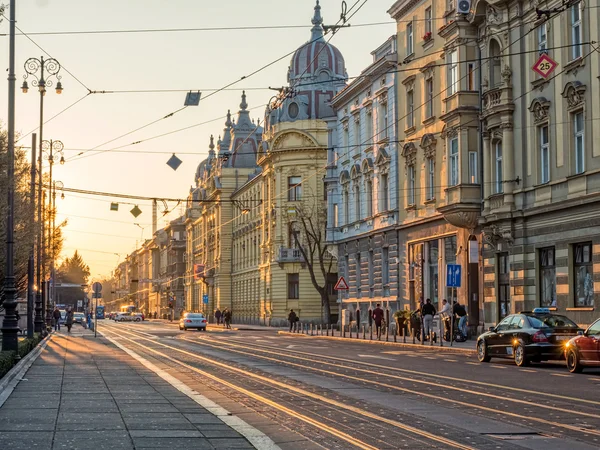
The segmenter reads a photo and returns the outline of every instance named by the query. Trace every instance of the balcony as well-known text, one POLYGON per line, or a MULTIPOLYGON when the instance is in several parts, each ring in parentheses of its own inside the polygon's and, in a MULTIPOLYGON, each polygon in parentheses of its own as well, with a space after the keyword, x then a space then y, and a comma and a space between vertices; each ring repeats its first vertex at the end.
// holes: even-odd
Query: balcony
POLYGON ((512 98, 512 88, 508 87, 498 87, 487 90, 483 94, 483 109, 482 114, 483 118, 487 118, 488 116, 502 112, 509 112, 514 111, 514 104, 512 98))
POLYGON ((443 214, 445 220, 456 227, 470 229, 475 229, 477 225, 481 210, 481 193, 479 185, 458 185, 445 189, 446 197, 444 202, 441 202, 437 209, 439 213, 443 214))
POLYGON ((304 262, 304 260, 301 252, 299 249, 287 248, 280 247, 276 262, 280 263, 291 262, 304 262))

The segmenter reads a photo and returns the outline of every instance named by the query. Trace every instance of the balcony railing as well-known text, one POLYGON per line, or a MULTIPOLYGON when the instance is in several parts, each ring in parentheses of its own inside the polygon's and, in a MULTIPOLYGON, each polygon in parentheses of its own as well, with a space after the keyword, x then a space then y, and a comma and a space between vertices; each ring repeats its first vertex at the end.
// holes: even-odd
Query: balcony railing
POLYGON ((304 260, 301 251, 298 249, 289 248, 285 248, 281 247, 279 250, 279 254, 276 262, 303 262, 304 260))
POLYGON ((489 199, 490 210, 494 210, 501 209, 504 205, 504 195, 502 194, 496 194, 492 196, 489 199))

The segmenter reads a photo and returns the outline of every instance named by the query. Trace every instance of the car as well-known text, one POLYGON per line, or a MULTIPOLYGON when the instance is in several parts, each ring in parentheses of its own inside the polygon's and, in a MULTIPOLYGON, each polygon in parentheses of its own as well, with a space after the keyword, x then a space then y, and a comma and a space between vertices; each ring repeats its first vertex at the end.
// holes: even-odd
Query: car
POLYGON ((561 360, 564 356, 564 347, 566 342, 583 330, 578 325, 565 316, 554 314, 547 308, 537 308, 532 311, 527 311, 507 316, 495 327, 490 327, 489 331, 479 336, 477 342, 477 357, 480 362, 489 362, 492 357, 512 358, 518 366, 525 366, 532 362, 537 362, 549 360, 561 360))
POLYGON ((134 316, 134 321, 144 321, 144 317, 143 313, 139 312, 141 313, 132 313, 133 318, 134 316))
MULTIPOLYGON (((119 322, 130 321, 134 321, 135 317, 130 313, 122 312, 120 312, 115 315, 114 320, 119 322)), ((138 321, 142 320, 140 318, 136 318, 139 319, 136 321, 138 321)))
POLYGON ((73 322, 83 324, 84 320, 85 322, 85 317, 84 313, 79 312, 75 312, 73 315, 73 322))
POLYGON ((580 333, 575 337, 568 341, 565 347, 565 355, 568 370, 572 373, 580 373, 584 367, 600 367, 600 319, 597 319, 584 331, 580 333))
POLYGON ((206 317, 201 313, 186 313, 180 318, 179 325, 179 329, 184 331, 195 328, 201 331, 206 331, 207 323, 206 317))

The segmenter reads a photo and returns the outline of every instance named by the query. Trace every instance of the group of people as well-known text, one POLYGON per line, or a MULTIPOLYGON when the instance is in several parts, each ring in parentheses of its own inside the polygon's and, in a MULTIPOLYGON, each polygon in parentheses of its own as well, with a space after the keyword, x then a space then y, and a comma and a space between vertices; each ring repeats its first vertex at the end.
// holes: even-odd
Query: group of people
POLYGON ((232 313, 228 308, 225 308, 222 312, 217 308, 214 314, 214 316, 217 322, 217 324, 224 324, 224 325, 227 329, 231 329, 231 325, 232 313))
MULTIPOLYGON (((74 313, 71 307, 67 307, 65 315, 64 323, 67 328, 68 333, 70 334, 73 323, 74 317, 74 313)), ((61 323, 61 313, 58 306, 56 306, 52 314, 54 329, 54 331, 60 331, 61 323)))
POLYGON ((424 340, 433 339, 433 320, 436 313, 442 319, 444 327, 444 336, 446 340, 454 339, 451 335, 451 322, 454 317, 457 320, 458 330, 466 339, 467 333, 467 313, 465 307, 456 301, 450 306, 449 302, 445 299, 442 300, 442 309, 437 313, 435 307, 428 297, 425 302, 420 302, 419 311, 422 318, 424 336, 424 340))

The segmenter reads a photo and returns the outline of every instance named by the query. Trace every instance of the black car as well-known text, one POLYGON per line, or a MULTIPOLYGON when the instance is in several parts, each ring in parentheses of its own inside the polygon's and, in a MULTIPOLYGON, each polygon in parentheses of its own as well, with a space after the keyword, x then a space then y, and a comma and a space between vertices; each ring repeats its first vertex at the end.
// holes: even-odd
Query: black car
POLYGON ((525 366, 532 362, 538 362, 548 360, 558 360, 564 358, 564 345, 581 330, 579 326, 565 316, 553 314, 546 308, 537 308, 532 311, 527 311, 507 316, 495 327, 491 327, 489 331, 479 336, 477 342, 477 354, 479 362, 489 362, 492 357, 513 358, 517 366, 525 366))

